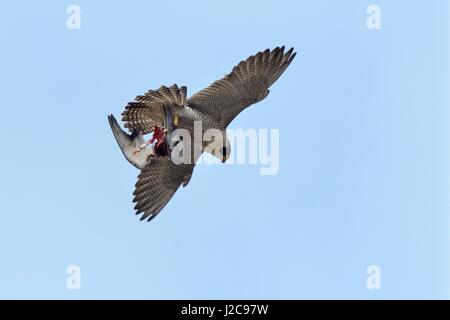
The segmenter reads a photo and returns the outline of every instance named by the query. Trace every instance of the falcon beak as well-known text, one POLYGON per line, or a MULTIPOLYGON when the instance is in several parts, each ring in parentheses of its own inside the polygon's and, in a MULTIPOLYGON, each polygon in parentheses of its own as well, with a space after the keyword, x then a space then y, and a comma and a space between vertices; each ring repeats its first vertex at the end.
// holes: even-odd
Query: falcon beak
POLYGON ((222 157, 222 163, 225 163, 227 159, 226 157, 222 157))

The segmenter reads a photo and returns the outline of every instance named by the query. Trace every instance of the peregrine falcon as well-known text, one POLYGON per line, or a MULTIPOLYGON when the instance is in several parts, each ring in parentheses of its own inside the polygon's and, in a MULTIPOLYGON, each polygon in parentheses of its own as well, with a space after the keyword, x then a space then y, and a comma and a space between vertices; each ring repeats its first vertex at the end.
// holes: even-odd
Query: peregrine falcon
POLYGON ((230 154, 230 146, 226 133, 226 128, 237 115, 247 107, 264 99, 269 93, 269 88, 281 75, 293 60, 296 54, 292 48, 285 53, 284 46, 271 50, 267 49, 251 56, 234 67, 230 73, 187 99, 187 87, 174 84, 170 87, 162 86, 157 90, 150 90, 143 95, 137 96, 134 101, 127 104, 121 116, 130 135, 122 130, 113 115, 108 116, 109 123, 118 144, 126 159, 141 171, 135 186, 134 198, 136 214, 142 213, 141 220, 152 220, 165 206, 181 185, 187 186, 191 178, 196 161, 203 152, 209 152, 225 163, 230 154), (225 139, 214 141, 214 148, 206 148, 212 142, 198 141, 190 145, 187 152, 192 157, 190 162, 175 163, 171 154, 179 144, 184 144, 183 137, 174 137, 177 130, 183 129, 193 136, 195 132, 195 123, 201 123, 201 130, 204 132, 210 129, 218 130, 225 139), (145 143, 144 135, 152 132, 152 138, 145 143))

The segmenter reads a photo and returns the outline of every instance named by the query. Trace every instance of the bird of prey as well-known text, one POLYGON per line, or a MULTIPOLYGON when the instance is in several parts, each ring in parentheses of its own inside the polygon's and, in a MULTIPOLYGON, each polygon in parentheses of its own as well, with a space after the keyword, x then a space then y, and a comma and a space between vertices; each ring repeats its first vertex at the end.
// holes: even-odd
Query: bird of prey
POLYGON ((271 50, 267 49, 251 56, 234 67, 230 73, 187 99, 187 90, 185 86, 173 85, 169 87, 162 86, 157 90, 150 90, 143 95, 136 96, 135 101, 128 103, 122 115, 125 126, 132 134, 125 133, 111 114, 108 118, 111 128, 118 144, 127 160, 141 171, 135 186, 134 198, 136 214, 142 213, 141 220, 152 220, 163 208, 181 185, 187 186, 191 178, 196 161, 203 152, 209 152, 225 163, 230 154, 230 146, 226 133, 226 128, 239 113, 251 105, 264 99, 269 93, 269 88, 281 75, 293 60, 296 54, 292 48, 286 52, 284 46, 271 50), (174 130, 183 129, 194 136, 195 123, 202 123, 201 130, 215 129, 222 133, 224 139, 211 142, 198 141, 191 144, 187 151, 192 157, 190 162, 175 163, 170 153, 178 143, 184 143, 182 138, 173 138, 174 130), (153 133, 152 139, 145 143, 143 135, 153 133), (214 144, 211 149, 208 144, 214 144))

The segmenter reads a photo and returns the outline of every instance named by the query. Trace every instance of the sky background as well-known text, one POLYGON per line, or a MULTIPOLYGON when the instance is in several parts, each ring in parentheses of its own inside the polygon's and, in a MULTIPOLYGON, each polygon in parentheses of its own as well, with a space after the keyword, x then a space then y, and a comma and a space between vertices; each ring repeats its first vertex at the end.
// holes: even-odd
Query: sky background
POLYGON ((414 298, 450 298, 449 173, 449 5, 447 1, 175 1, 75 1, 7 1, 0 3, 0 83, 2 154, 0 158, 0 298, 117 299, 269 299, 348 298, 365 299, 414 298), (133 212, 132 195, 138 171, 124 160, 112 135, 106 118, 109 113, 119 116, 126 103, 145 91, 174 83, 187 86, 191 95, 230 71, 240 61, 261 50, 281 45, 294 46, 299 54, 264 101, 244 111, 229 127, 280 129, 280 169, 277 175, 261 176, 257 165, 198 165, 188 187, 180 189, 158 217, 151 222, 140 222, 133 212), (81 30, 68 30, 66 8, 73 3, 81 8, 81 30), (381 30, 368 30, 366 8, 373 3, 381 8, 381 30), (81 290, 69 290, 66 285, 68 265, 81 267, 81 290), (369 290, 366 285, 368 265, 381 267, 381 290, 369 290))

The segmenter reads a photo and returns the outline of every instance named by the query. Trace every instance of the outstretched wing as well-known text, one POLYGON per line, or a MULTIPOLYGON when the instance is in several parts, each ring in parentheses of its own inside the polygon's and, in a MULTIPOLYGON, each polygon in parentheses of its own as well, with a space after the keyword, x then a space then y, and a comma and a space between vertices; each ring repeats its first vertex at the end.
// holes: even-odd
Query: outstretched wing
POLYGON ((141 220, 148 218, 148 221, 152 220, 163 208, 173 196, 181 184, 187 185, 191 176, 194 165, 186 164, 173 164, 171 157, 152 157, 149 162, 139 175, 135 188, 133 202, 136 202, 135 210, 136 214, 143 213, 141 220))
POLYGON ((179 87, 175 84, 169 87, 162 86, 157 90, 150 90, 143 95, 140 95, 136 97, 134 102, 129 102, 125 108, 125 110, 122 114, 122 119, 125 123, 125 127, 131 131, 136 130, 146 134, 154 130, 155 125, 162 126, 164 119, 164 106, 169 105, 175 107, 180 107, 186 105, 186 100, 187 90, 185 86, 179 87))
POLYGON ((266 97, 269 92, 268 88, 279 78, 295 57, 296 53, 293 53, 293 47, 284 54, 284 46, 280 48, 278 47, 271 51, 267 50, 260 52, 235 66, 231 72, 223 78, 215 82, 208 87, 198 92, 188 100, 188 105, 213 116, 225 127, 243 110, 252 104, 260 101, 266 97))

